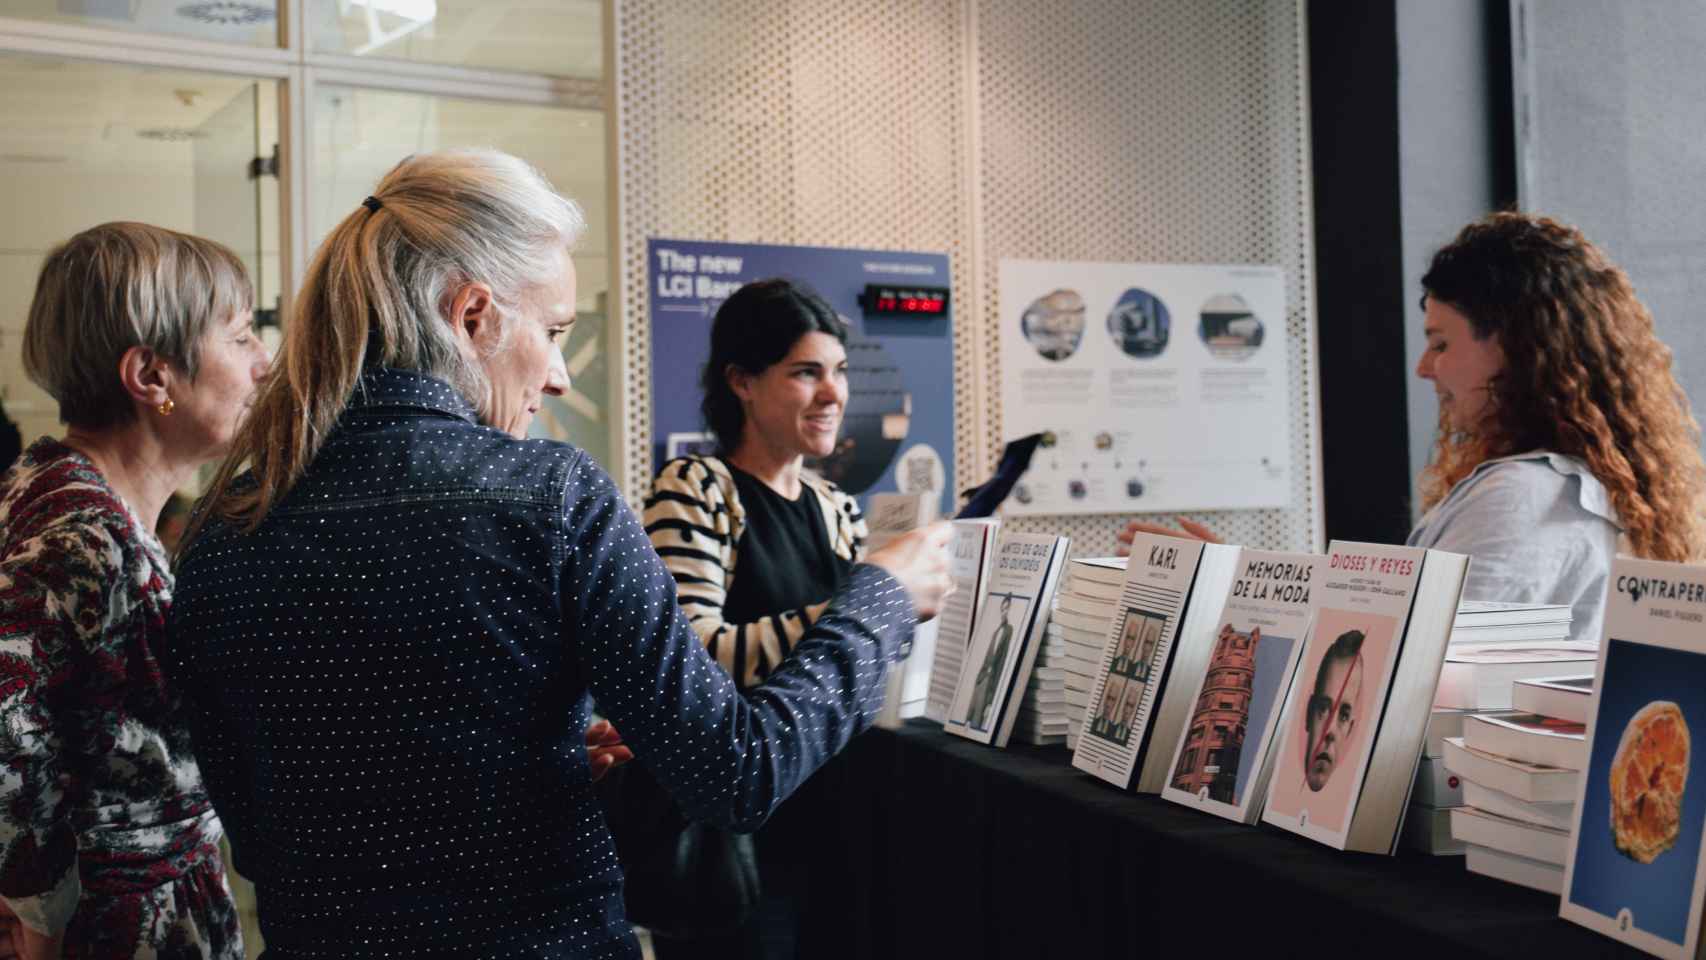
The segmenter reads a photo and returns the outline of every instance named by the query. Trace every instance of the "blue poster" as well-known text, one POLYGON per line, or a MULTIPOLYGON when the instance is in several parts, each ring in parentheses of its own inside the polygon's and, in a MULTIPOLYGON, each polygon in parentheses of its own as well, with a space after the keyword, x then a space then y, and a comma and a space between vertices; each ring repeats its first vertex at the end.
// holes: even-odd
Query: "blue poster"
POLYGON ((943 516, 953 511, 954 388, 951 302, 939 313, 902 313, 876 301, 877 289, 949 288, 949 258, 943 254, 650 239, 648 243, 648 286, 651 309, 654 466, 687 452, 709 452, 710 439, 700 411, 700 375, 708 356, 711 321, 722 301, 747 281, 780 277, 811 287, 848 323, 848 401, 835 453, 806 465, 861 499, 876 492, 938 492, 943 516))

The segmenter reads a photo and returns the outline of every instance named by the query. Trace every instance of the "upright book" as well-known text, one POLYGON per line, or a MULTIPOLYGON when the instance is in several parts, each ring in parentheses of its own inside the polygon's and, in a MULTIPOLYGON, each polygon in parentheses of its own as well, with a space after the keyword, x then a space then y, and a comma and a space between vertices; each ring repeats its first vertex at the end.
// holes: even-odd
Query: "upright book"
MULTIPOLYGON (((905 659, 890 671, 883 704, 876 721, 881 726, 896 727, 904 719, 925 714, 940 621, 939 617, 916 626, 910 651, 905 659)), ((868 496, 865 514, 868 532, 865 549, 875 550, 912 531, 928 525, 936 519, 937 497, 928 494, 879 493, 868 496)))
POLYGON ((1159 793, 1166 781, 1173 748, 1210 659, 1221 608, 1241 550, 1236 547, 1141 533, 1134 540, 1119 603, 1108 631, 1073 760, 1074 766, 1122 788, 1134 786, 1139 792, 1159 793))
POLYGON ((1588 760, 1581 777, 1560 908, 1563 917, 1662 958, 1688 958, 1706 955, 1701 927, 1706 891, 1706 765, 1692 758, 1692 732, 1706 730, 1706 567, 1621 558, 1614 561, 1608 586, 1604 624, 1587 731, 1588 760))
POLYGON ((1433 696, 1469 562, 1464 555, 1408 547, 1333 542, 1320 585, 1314 624, 1284 711, 1277 765, 1267 795, 1262 819, 1337 848, 1380 853, 1393 853, 1431 717, 1433 696))
POLYGON ((965 651, 974 634, 976 619, 994 559, 994 550, 999 521, 995 519, 953 520, 949 572, 953 588, 943 602, 937 618, 938 626, 925 713, 926 717, 940 723, 946 722, 965 657, 965 651))
POLYGON ((993 566, 972 640, 968 646, 945 728, 948 732, 999 747, 1006 746, 1017 718, 1020 704, 1044 636, 1050 606, 1067 553, 1069 538, 1035 534, 1005 533, 998 539, 993 566))
POLYGON ((1161 796, 1238 822, 1257 820, 1271 769, 1271 744, 1280 709, 1291 684, 1314 610, 1313 590, 1326 559, 1320 555, 1243 550, 1237 564, 1238 572, 1227 594, 1208 669, 1189 695, 1193 708, 1173 750, 1170 774, 1161 796))

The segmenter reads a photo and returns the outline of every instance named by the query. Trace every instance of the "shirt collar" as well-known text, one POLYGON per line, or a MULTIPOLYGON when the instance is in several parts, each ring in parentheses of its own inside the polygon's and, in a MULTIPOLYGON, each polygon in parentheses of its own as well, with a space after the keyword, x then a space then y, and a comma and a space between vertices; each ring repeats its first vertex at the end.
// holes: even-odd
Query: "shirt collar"
POLYGON ((373 368, 364 373, 349 404, 349 411, 358 412, 379 408, 410 408, 449 415, 478 424, 476 409, 463 395, 444 380, 418 372, 389 368, 373 368))
POLYGON ((1467 487, 1468 481, 1499 463, 1529 460, 1543 462, 1560 475, 1579 478, 1578 501, 1582 509, 1609 522, 1619 530, 1623 528, 1608 490, 1586 464, 1578 458, 1547 450, 1536 450, 1487 460, 1477 466, 1459 486, 1467 487))

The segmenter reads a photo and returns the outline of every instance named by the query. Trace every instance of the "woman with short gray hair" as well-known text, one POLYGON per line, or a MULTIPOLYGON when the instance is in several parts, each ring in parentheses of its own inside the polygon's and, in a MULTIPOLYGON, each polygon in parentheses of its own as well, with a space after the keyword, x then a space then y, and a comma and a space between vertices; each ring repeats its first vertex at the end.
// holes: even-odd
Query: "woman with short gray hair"
POLYGON ((332 231, 308 272, 278 365, 204 505, 204 526, 187 534, 172 625, 174 675, 189 693, 197 748, 243 875, 253 879, 269 958, 638 958, 638 944, 623 918, 620 868, 592 783, 627 753, 608 722, 589 726, 591 697, 689 817, 749 830, 876 715, 887 670, 920 613, 932 616, 946 586, 946 528, 904 538, 857 566, 786 662, 744 694, 708 655, 677 604, 673 581, 605 471, 572 445, 527 437, 543 398, 569 387, 558 344, 573 322, 577 279, 568 255, 583 226, 578 210, 519 159, 489 151, 448 151, 405 159, 332 231))
POLYGON ((225 452, 269 359, 251 325, 252 293, 240 259, 217 243, 138 223, 109 223, 80 233, 46 256, 23 337, 25 369, 57 402, 66 437, 38 440, 0 480, 0 745, 8 764, 0 780, 0 956, 117 958, 175 956, 236 960, 245 954, 218 847, 221 831, 193 760, 179 700, 162 679, 158 658, 174 581, 154 528, 164 503, 200 466, 225 452))

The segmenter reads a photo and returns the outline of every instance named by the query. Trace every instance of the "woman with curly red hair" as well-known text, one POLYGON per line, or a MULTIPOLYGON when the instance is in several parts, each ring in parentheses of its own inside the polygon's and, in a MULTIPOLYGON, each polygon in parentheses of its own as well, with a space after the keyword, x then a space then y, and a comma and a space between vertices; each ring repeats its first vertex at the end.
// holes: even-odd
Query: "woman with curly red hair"
MULTIPOLYGON (((1504 211, 1470 224, 1434 256, 1422 282, 1426 348, 1415 372, 1434 385, 1440 404, 1440 428, 1431 462, 1422 476, 1424 514, 1406 542, 1472 556, 1464 598, 1571 605, 1575 637, 1598 637, 1611 561, 1619 550, 1645 558, 1685 562, 1706 553, 1702 511, 1706 471, 1698 446, 1700 435, 1685 394, 1673 376, 1670 350, 1655 336, 1652 319, 1624 272, 1576 229, 1545 217, 1504 211)), ((1120 537, 1129 543, 1133 531, 1171 532, 1162 527, 1133 523, 1120 537)), ((1213 537, 1204 527, 1185 521, 1190 535, 1213 537)))
POLYGON ((1699 451, 1699 430, 1672 372, 1672 353, 1654 334, 1652 318, 1623 271, 1576 229, 1545 217, 1499 212, 1466 227, 1436 254, 1422 280, 1426 347, 1416 373, 1434 384, 1440 400, 1440 429, 1432 461, 1422 476, 1425 513, 1408 542, 1473 556, 1465 597, 1571 604, 1578 637, 1598 636, 1606 578, 1622 533, 1624 550, 1644 558, 1679 561, 1699 558, 1706 543, 1701 517, 1706 468, 1699 451))

